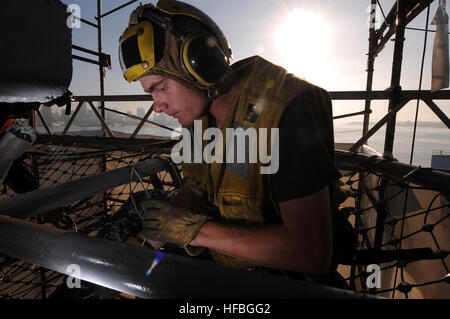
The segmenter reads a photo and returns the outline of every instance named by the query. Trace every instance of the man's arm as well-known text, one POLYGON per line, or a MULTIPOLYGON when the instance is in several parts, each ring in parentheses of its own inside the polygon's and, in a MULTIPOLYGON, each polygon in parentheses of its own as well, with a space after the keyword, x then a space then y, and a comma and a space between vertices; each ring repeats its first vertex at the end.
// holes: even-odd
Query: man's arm
POLYGON ((210 248, 224 254, 244 260, 251 263, 267 267, 301 272, 322 273, 327 271, 332 258, 332 235, 331 212, 330 207, 328 185, 316 192, 307 196, 286 201, 279 203, 283 223, 274 225, 249 226, 239 226, 210 221, 204 224, 200 231, 190 244, 194 246, 201 246, 210 248))

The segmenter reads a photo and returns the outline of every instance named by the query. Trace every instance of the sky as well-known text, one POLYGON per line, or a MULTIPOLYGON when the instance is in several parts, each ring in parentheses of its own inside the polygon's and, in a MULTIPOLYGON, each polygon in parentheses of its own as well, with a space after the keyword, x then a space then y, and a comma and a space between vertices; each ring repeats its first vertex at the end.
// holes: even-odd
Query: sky
MULTIPOLYGON (((254 55, 259 55, 268 60, 285 68, 290 72, 330 91, 342 91, 365 90, 367 73, 366 69, 368 45, 369 0, 186 0, 210 16, 223 31, 233 52, 233 62, 254 55)), ((112 69, 106 70, 105 85, 105 95, 123 94, 144 94, 138 82, 130 84, 123 79, 118 59, 118 39, 127 25, 129 14, 140 2, 136 2, 104 18, 103 19, 103 52, 111 55, 112 69)), ((401 85, 404 90, 417 90, 419 86, 420 68, 424 43, 424 32, 411 30, 406 30, 406 36, 401 85)), ((74 71, 70 90, 76 95, 99 95, 99 66, 75 60, 73 64, 74 71)), ((393 49, 393 42, 390 41, 376 59, 375 66, 373 90, 383 90, 389 87, 390 83, 393 49)), ((73 44, 97 51, 97 29, 82 23, 80 29, 73 29, 72 38, 73 44)), ((94 22, 97 13, 96 0, 61 0, 66 4, 77 4, 81 7, 81 18, 94 22)), ((429 90, 431 86, 431 61, 434 35, 431 31, 428 35, 422 89, 429 90)), ((364 101, 333 101, 333 114, 337 115, 360 111, 364 109, 364 101)), ((397 119, 403 121, 414 121, 416 102, 411 101, 399 112, 397 119)), ((372 103, 373 109, 371 120, 380 119, 387 111, 388 101, 377 101, 372 103)), ((419 121, 438 121, 437 117, 421 102, 419 116, 419 121)), ((129 0, 103 0, 103 13, 122 5, 129 0)), ((134 111, 140 103, 110 103, 109 106, 124 111, 134 111)), ((408 26, 418 28, 425 28, 426 9, 408 26)), ((386 15, 395 3, 395 0, 379 0, 386 15)), ((430 23, 436 11, 438 1, 433 1, 430 10, 430 23)), ((449 101, 435 101, 448 114, 449 101)), ((349 119, 353 121, 362 121, 362 115, 349 119)), ((74 54, 94 58, 74 50, 74 54)), ((378 9, 378 19, 381 23, 383 17, 378 9)), ((429 25, 429 29, 435 29, 435 26, 429 25)))

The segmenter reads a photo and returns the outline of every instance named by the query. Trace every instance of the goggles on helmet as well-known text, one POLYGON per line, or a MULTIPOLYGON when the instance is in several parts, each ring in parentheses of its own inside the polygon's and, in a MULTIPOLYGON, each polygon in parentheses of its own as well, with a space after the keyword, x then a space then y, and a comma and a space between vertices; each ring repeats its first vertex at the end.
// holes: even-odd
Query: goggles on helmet
POLYGON ((135 25, 130 26, 125 30, 119 41, 119 59, 124 76, 128 82, 133 82, 146 73, 155 66, 154 41, 154 30, 152 24, 148 21, 145 20, 135 25))

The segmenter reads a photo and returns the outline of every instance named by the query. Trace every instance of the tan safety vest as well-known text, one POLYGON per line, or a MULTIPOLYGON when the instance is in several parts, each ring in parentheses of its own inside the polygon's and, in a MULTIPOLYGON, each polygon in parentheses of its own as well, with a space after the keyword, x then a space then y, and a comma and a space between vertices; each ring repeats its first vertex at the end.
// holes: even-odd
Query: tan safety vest
MULTIPOLYGON (((241 81, 240 86, 228 111, 221 130, 224 138, 224 148, 226 144, 226 128, 244 128, 253 127, 257 131, 261 128, 267 128, 269 147, 270 151, 270 128, 277 128, 284 109, 294 97, 307 90, 314 96, 317 108, 316 116, 321 130, 321 142, 333 159, 334 145, 331 100, 326 91, 288 73, 284 69, 269 62, 260 57, 256 56, 238 62, 232 67, 245 68, 245 74, 241 81)), ((271 175, 260 174, 260 167, 269 165, 267 164, 255 163, 248 163, 248 156, 245 163, 225 163, 224 157, 224 163, 200 164, 184 164, 184 175, 187 183, 194 187, 204 189, 214 204, 219 208, 222 221, 230 223, 242 224, 275 223, 280 221, 278 205, 274 198, 271 188, 271 175)), ((253 266, 240 260, 211 251, 213 258, 220 263, 240 268, 248 268, 253 266)), ((207 128, 207 119, 203 117, 203 128, 207 128)))

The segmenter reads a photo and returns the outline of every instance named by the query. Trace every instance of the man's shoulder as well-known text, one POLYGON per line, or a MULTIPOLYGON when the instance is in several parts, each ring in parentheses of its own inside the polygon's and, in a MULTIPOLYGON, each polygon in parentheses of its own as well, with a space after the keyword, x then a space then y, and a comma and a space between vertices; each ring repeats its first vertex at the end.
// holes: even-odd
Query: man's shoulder
POLYGON ((241 70, 248 71, 248 75, 259 79, 268 77, 279 83, 274 83, 273 85, 279 84, 280 85, 304 94, 320 94, 329 97, 329 94, 327 90, 321 87, 291 73, 282 66, 274 63, 256 55, 241 60, 234 63, 231 67, 236 70, 241 70))
POLYGON ((256 55, 249 57, 245 58, 236 62, 231 65, 231 68, 238 71, 241 70, 249 70, 253 73, 267 73, 267 69, 272 69, 277 70, 283 72, 287 71, 281 66, 273 63, 261 57, 261 56, 256 55))
POLYGON ((327 115, 331 106, 331 98, 326 90, 294 75, 289 73, 281 67, 258 56, 253 56, 237 62, 232 66, 242 70, 245 68, 245 75, 241 93, 245 95, 245 104, 240 107, 245 109, 238 112, 238 116, 246 118, 258 117, 267 119, 264 123, 272 122, 276 125, 285 109, 301 106, 302 109, 308 106, 313 109, 320 109, 316 111, 321 113, 322 109, 327 110, 327 115), (270 104, 272 107, 262 107, 270 104))
POLYGON ((236 62, 231 65, 232 68, 239 67, 243 65, 254 64, 261 64, 270 65, 276 68, 282 69, 283 70, 287 72, 285 68, 262 57, 258 55, 253 55, 255 56, 248 57, 240 60, 236 62))

